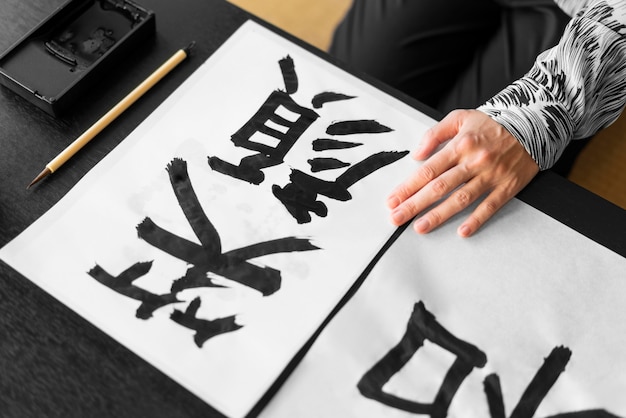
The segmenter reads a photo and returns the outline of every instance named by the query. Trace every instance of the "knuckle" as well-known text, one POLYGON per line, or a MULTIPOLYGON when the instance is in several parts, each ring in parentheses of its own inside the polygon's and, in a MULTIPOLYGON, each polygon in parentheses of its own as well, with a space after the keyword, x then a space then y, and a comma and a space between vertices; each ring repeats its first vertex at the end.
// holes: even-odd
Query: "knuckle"
POLYGON ((490 217, 498 211, 499 207, 499 205, 494 201, 490 199, 486 199, 483 203, 483 209, 487 216, 488 217, 490 217))
POLYGON ((500 205, 497 199, 489 198, 484 199, 479 206, 468 218, 469 223, 473 226, 473 230, 476 230, 480 228, 500 209, 500 205))
POLYGON ((449 188, 447 183, 443 180, 439 178, 439 179, 434 180, 432 183, 432 189, 435 194, 440 197, 444 195, 448 192, 449 188))
POLYGON ((400 197, 401 199, 405 199, 409 194, 409 189, 407 185, 406 184, 402 184, 397 186, 394 190, 393 194, 400 197))
POLYGON ((478 143, 478 139, 477 135, 473 133, 467 132, 459 137, 455 148, 456 152, 460 154, 465 154, 470 152, 474 150, 478 143))
POLYGON ((492 165, 497 162, 497 154, 486 150, 482 150, 479 154, 479 160, 481 161, 485 164, 492 165))
POLYGON ((444 220, 442 215, 439 211, 435 210, 431 210, 428 215, 430 219, 431 223, 431 225, 436 226, 441 224, 444 220))
POLYGON ((403 203, 403 211, 410 217, 412 217, 416 215, 418 211, 418 209, 414 201, 412 200, 408 200, 403 203))
POLYGON ((436 173, 433 168, 428 165, 424 164, 426 165, 421 166, 417 173, 420 178, 426 182, 430 182, 431 181, 436 177, 436 173))
POLYGON ((455 109, 449 112, 449 114, 450 116, 455 117, 462 117, 466 115, 468 111, 465 109, 455 109))
POLYGON ((471 193, 465 190, 460 190, 456 192, 454 197, 456 201, 459 206, 464 207, 468 206, 471 202, 472 201, 472 197, 471 193))
POLYGON ((496 159, 495 155, 490 152, 486 150, 480 150, 475 153, 474 157, 468 164, 471 170, 476 170, 481 168, 490 167, 494 165, 496 159))

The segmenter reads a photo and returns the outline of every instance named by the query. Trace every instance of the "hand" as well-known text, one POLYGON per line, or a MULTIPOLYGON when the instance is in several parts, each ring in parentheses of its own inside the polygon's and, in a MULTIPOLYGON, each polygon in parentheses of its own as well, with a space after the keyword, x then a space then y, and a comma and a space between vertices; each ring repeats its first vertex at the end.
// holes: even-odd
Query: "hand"
POLYGON ((412 155, 415 160, 423 160, 430 156, 418 170, 391 193, 387 201, 393 225, 402 225, 450 193, 447 198, 416 220, 412 228, 419 233, 427 233, 470 205, 482 195, 488 194, 468 218, 461 224, 457 231, 460 236, 467 237, 474 233, 507 202, 529 183, 540 169, 526 150, 505 128, 485 114, 476 110, 454 110, 426 133, 419 148, 412 155), (433 154, 437 147, 448 141, 443 148, 433 154))

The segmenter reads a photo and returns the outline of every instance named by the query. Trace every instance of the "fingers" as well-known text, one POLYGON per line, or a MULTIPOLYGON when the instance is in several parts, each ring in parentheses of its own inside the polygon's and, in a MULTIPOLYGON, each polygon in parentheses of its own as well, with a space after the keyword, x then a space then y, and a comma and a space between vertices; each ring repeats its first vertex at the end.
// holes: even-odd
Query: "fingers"
POLYGON ((454 178, 450 178, 450 175, 442 178, 438 178, 456 164, 455 158, 451 149, 444 149, 433 156, 425 163, 409 178, 402 183, 392 191, 387 200, 387 204, 390 209, 394 210, 403 205, 414 217, 418 212, 411 207, 416 200, 416 196, 419 198, 428 198, 420 207, 424 208, 435 201, 429 198, 431 194, 427 193, 420 193, 426 185, 430 185, 430 189, 434 189, 435 194, 439 195, 438 199, 444 195, 440 191, 444 189, 448 192, 461 183, 457 183, 452 187, 445 187, 446 185, 454 182, 454 178), (435 179, 439 180, 433 184, 431 184, 435 179))
MULTIPOLYGON (((481 196, 488 192, 487 188, 480 184, 480 180, 475 178, 454 192, 443 202, 418 219, 414 223, 413 228, 417 233, 424 234, 429 232, 441 225, 455 215, 468 207, 481 196)), ((472 235, 477 231, 497 212, 511 199, 514 197, 521 188, 516 188, 512 189, 501 185, 488 194, 465 221, 458 227, 457 234, 462 237, 468 237, 472 235)))
POLYGON ((468 218, 461 224, 457 230, 457 234, 462 237, 468 237, 472 235, 477 231, 497 212, 510 200, 529 183, 538 171, 538 167, 535 167, 529 164, 528 172, 523 174, 515 181, 510 181, 501 185, 492 192, 482 201, 468 218))
POLYGON ((416 232, 422 234, 427 233, 436 228, 458 213, 464 210, 485 193, 484 187, 479 180, 473 179, 450 194, 450 196, 444 201, 418 219, 414 224, 413 227, 416 232))
MULTIPOLYGON (((450 169, 446 168, 442 175, 437 175, 431 180, 410 195, 393 209, 391 213, 392 224, 401 225, 414 217, 433 204, 447 195, 460 185, 469 179, 470 175, 463 166, 457 166, 450 169)), ((469 191, 463 192, 457 192, 457 202, 462 202, 470 193, 469 191)), ((442 223, 434 220, 431 224, 436 225, 442 223)), ((445 214, 441 216, 446 219, 452 215, 445 214)), ((438 216, 437 212, 431 216, 438 216)), ((468 206, 467 202, 463 207, 468 206)), ((458 205, 448 205, 451 206, 460 206, 458 205)))
MULTIPOLYGON (((464 209, 476 200, 481 194, 473 194, 461 188, 444 202, 436 207, 420 218, 414 223, 413 228, 417 233, 426 234, 439 226, 464 209)), ((500 198, 495 193, 491 193, 480 203, 472 213, 457 229, 457 234, 462 237, 468 237, 472 235, 494 215, 512 196, 508 198, 500 198)))
POLYGON ((462 237, 468 237, 472 235, 494 215, 504 204, 510 200, 513 196, 503 197, 497 196, 494 192, 482 201, 469 217, 458 227, 457 234, 462 237))
POLYGON ((387 203, 391 211, 391 222, 396 225, 401 225, 429 208, 412 226, 417 233, 426 233, 436 228, 456 214, 464 210, 480 198, 484 199, 458 229, 457 233, 463 237, 472 235, 535 176, 539 168, 532 158, 515 137, 495 121, 479 111, 463 110, 452 112, 425 134, 421 148, 414 153, 416 159, 428 158, 421 167, 390 194, 387 203), (448 141, 443 148, 435 152, 438 147, 448 141))
MULTIPOLYGON (((402 210, 398 209, 405 202, 432 181, 458 163, 454 148, 445 147, 437 153, 431 156, 429 160, 420 167, 415 174, 394 189, 387 199, 387 205, 392 211, 392 222, 399 225, 411 218, 435 201, 427 193, 420 205, 415 205, 416 199, 408 202, 402 210)), ((420 160, 429 156, 442 144, 448 141, 457 134, 462 119, 463 111, 458 110, 450 113, 426 133, 419 148, 414 152, 413 157, 420 160)), ((461 183, 457 182, 452 188, 448 188, 447 192, 461 183)), ((435 187, 441 186, 441 181, 435 187)), ((438 199, 443 196, 439 193, 438 199)))

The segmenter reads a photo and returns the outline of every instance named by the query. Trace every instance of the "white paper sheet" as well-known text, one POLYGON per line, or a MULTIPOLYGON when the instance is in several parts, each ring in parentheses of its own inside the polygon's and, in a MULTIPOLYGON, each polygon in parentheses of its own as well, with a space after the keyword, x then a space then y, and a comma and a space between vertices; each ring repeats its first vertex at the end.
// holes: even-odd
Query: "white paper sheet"
MULTIPOLYGON (((252 22, 243 26, 133 133, 78 183, 56 206, 0 251, 2 260, 227 416, 241 417, 250 410, 329 312, 395 229, 389 223, 384 200, 391 187, 416 166, 409 156, 387 165, 348 186, 349 197, 342 201, 319 194, 316 199, 327 207, 327 216, 312 215, 311 221, 299 223, 272 193, 273 186, 286 187, 292 168, 332 183, 350 168, 313 173, 306 160, 331 156, 354 167, 375 153, 410 151, 434 121, 252 22), (258 291, 209 271, 205 276, 226 287, 204 287, 188 289, 160 299, 178 301, 138 315, 139 301, 131 296, 147 292, 167 296, 173 281, 184 276, 190 264, 139 238, 137 228, 147 217, 162 229, 187 240, 178 246, 198 249, 200 242, 183 214, 166 169, 175 157, 185 161, 190 182, 204 212, 219 234, 221 255, 248 246, 288 237, 307 241, 318 249, 268 254, 246 260, 246 267, 262 266, 281 271, 281 287, 265 297, 258 291), (321 92, 341 93, 354 98, 326 103, 314 110, 318 116, 286 154, 282 164, 261 169, 266 178, 257 186, 211 169, 207 159, 210 155, 235 165, 257 152, 233 145, 230 137, 250 120, 274 90, 290 90, 293 74, 285 82, 278 62, 288 56, 294 61, 298 90, 286 92, 299 105, 312 110, 311 99, 321 92), (194 340, 194 331, 169 318, 176 311, 183 317, 207 320, 236 317, 236 324, 243 327, 203 341, 200 348, 194 340), (374 134, 330 135, 325 130, 337 121, 374 120, 393 131, 374 134), (314 151, 311 143, 321 137, 362 144, 354 148, 314 151), (94 279, 95 269, 101 274, 126 276, 127 283, 117 291, 94 279), (136 281, 129 280, 134 265, 136 281)), ((253 141, 276 147, 276 138, 256 134, 253 141)), ((298 116, 281 108, 280 113, 293 122, 298 116)), ((181 240, 164 238, 164 246, 181 240)))
MULTIPOLYGON (((364 396, 357 386, 369 370, 403 339, 415 304, 421 302, 441 326, 457 338, 476 347, 486 356, 484 365, 474 367, 457 389, 448 392, 452 398, 444 410, 448 417, 491 417, 483 384, 488 375, 499 377, 506 417, 552 417, 561 414, 577 418, 626 416, 626 309, 626 260, 520 201, 514 199, 482 230, 470 239, 456 238, 455 229, 463 215, 427 236, 416 235, 409 227, 398 239, 376 266, 355 295, 327 326, 311 349, 263 413, 262 417, 408 417, 421 416, 364 396), (551 385, 545 377, 532 388, 543 387, 546 393, 532 397, 537 410, 518 410, 516 415, 511 414, 536 374, 554 349, 566 358, 564 370, 551 374, 556 379, 551 385)), ((458 357, 429 338, 381 389, 408 401, 432 404, 448 370, 458 357)))

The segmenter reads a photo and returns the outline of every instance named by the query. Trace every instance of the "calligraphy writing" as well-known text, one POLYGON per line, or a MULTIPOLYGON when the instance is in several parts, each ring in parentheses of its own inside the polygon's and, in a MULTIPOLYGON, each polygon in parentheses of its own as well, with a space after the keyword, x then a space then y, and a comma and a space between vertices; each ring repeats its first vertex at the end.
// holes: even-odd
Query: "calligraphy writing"
MULTIPOLYGON (((291 96, 298 91, 299 84, 293 59, 289 56, 279 61, 285 85, 285 91, 277 90, 272 92, 257 112, 230 138, 235 146, 258 152, 242 158, 237 166, 214 156, 210 156, 207 161, 212 169, 225 175, 257 185, 265 180, 264 169, 282 164, 287 154, 310 126, 319 118, 319 114, 313 110, 297 104, 291 96), (254 140, 257 134, 271 138, 271 141, 254 140)), ((352 196, 348 189, 354 184, 383 167, 393 163, 408 154, 408 151, 389 151, 376 153, 353 165, 334 157, 317 157, 308 160, 311 172, 315 173, 349 167, 345 172, 333 181, 321 179, 297 169, 292 169, 289 177, 290 183, 282 187, 278 185, 272 185, 272 193, 285 207, 290 214, 301 224, 311 222, 311 212, 320 217, 326 217, 328 213, 327 205, 318 199, 319 195, 340 201, 352 200, 352 196)), ((374 120, 351 120, 335 122, 326 129, 327 135, 338 136, 356 134, 379 134, 391 132, 392 129, 374 120)), ((317 152, 346 149, 362 145, 363 144, 327 138, 320 138, 313 141, 313 150, 317 152)), ((354 96, 331 92, 321 92, 312 99, 312 104, 315 109, 320 109, 325 103, 354 99, 354 96)))
MULTIPOLYGON (((415 304, 405 332, 400 341, 361 378, 357 385, 358 390, 364 396, 396 409, 437 418, 443 418, 447 416, 450 404, 461 385, 474 369, 484 367, 487 362, 486 354, 473 345, 459 339, 444 328, 421 302, 415 304), (430 403, 423 403, 399 397, 384 391, 383 386, 408 363, 411 358, 423 345, 426 339, 455 356, 455 360, 445 375, 434 400, 430 403)), ((511 413, 510 418, 532 418, 543 400, 564 370, 571 357, 571 352, 568 348, 560 346, 552 350, 527 387, 516 406, 511 413)), ((506 418, 505 410, 499 378, 497 374, 493 373, 486 377, 483 383, 491 418, 506 418)), ((604 410, 596 409, 555 415, 546 418, 619 418, 604 410)))
MULTIPOLYGON (((115 277, 97 265, 88 272, 94 279, 120 294, 142 302, 136 313, 136 318, 149 319, 155 310, 171 304, 177 304, 183 302, 177 295, 186 289, 220 287, 209 274, 220 276, 258 291, 264 296, 269 296, 281 288, 281 272, 273 268, 250 263, 249 260, 271 254, 308 251, 319 249, 307 239, 288 237, 263 242, 229 251, 223 252, 219 233, 205 213, 194 190, 188 174, 186 162, 181 159, 174 159, 167 167, 171 185, 179 205, 199 242, 199 244, 174 234, 160 227, 147 216, 137 227, 138 237, 169 255, 184 261, 189 265, 185 275, 173 281, 170 292, 160 295, 154 294, 133 284, 135 280, 148 274, 152 266, 152 262, 138 262, 115 277)), ((175 310, 171 317, 176 323, 196 331, 195 342, 200 348, 210 337, 242 328, 235 321, 234 317, 219 318, 210 321, 196 317, 201 303, 201 299, 194 299, 184 311, 175 310)))

